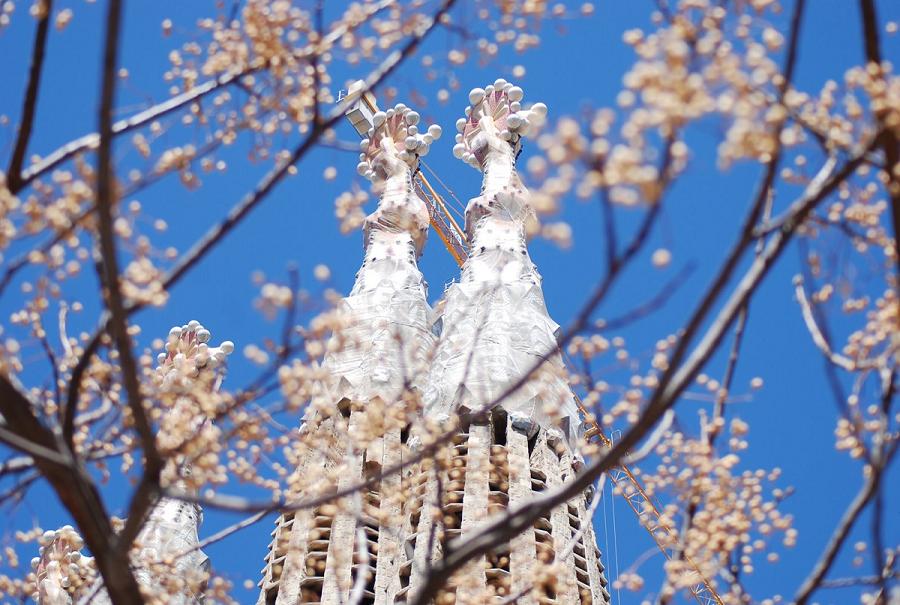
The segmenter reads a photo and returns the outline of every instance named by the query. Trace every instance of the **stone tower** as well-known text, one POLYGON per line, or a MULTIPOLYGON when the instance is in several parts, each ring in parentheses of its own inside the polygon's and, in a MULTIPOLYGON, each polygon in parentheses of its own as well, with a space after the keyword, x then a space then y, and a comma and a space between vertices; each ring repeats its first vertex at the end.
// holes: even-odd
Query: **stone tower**
MULTIPOLYGON (((440 130, 428 129, 431 136, 418 134, 418 115, 401 105, 383 114, 366 94, 347 112, 355 128, 365 137, 359 170, 382 191, 378 208, 365 222, 366 259, 343 306, 352 322, 342 331, 343 351, 325 356, 329 400, 341 402, 330 416, 313 403, 302 428, 340 444, 299 456, 297 475, 335 475, 338 491, 394 465, 426 444, 439 429, 455 431, 455 438, 437 455, 372 483, 355 507, 325 505, 280 516, 265 565, 258 605, 363 603, 388 604, 409 602, 425 579, 430 564, 440 558, 450 542, 487 518, 568 480, 582 463, 577 451, 581 422, 561 358, 555 351, 558 326, 547 314, 539 275, 527 252, 526 228, 533 215, 528 192, 515 172, 521 137, 542 120, 547 108, 540 103, 523 110, 521 90, 502 80, 471 93, 467 117, 459 121, 455 154, 484 173, 481 195, 470 201, 465 215, 470 254, 459 282, 449 288, 436 316, 428 308, 423 278, 416 265, 428 223, 427 207, 412 189, 418 157, 440 130), (360 447, 355 439, 373 419, 369 407, 388 419, 379 438, 360 447), (402 401, 406 387, 422 395, 424 405, 402 401), (415 367, 415 359, 429 359, 429 372, 415 367), (546 362, 527 380, 520 380, 545 358, 546 362), (404 500, 387 497, 399 491, 404 500), (436 347, 431 334, 440 334, 436 347), (403 376, 415 378, 405 386, 403 376)), ((436 603, 498 603, 515 596, 517 603, 608 604, 609 596, 591 521, 591 493, 586 493, 541 517, 532 528, 455 574, 436 603)), ((323 495, 305 492, 300 499, 323 495)))
MULTIPOLYGON (((439 421, 458 417, 461 427, 439 481, 433 468, 420 467, 417 495, 410 507, 410 530, 404 551, 412 555, 401 568, 401 585, 397 602, 416 592, 429 561, 438 558, 450 539, 466 533, 492 514, 528 501, 537 493, 550 490, 569 479, 583 463, 576 449, 582 423, 555 343, 559 326, 547 315, 539 275, 527 252, 526 228, 533 215, 528 192, 516 173, 516 161, 521 139, 543 120, 547 107, 539 103, 523 110, 521 89, 499 79, 491 86, 471 91, 466 117, 457 122, 458 133, 454 154, 483 173, 482 193, 466 205, 466 229, 470 250, 459 281, 448 288, 441 308, 443 330, 427 385, 425 414, 439 421), (528 381, 521 378, 536 369, 528 381), (437 540, 426 539, 435 532, 437 540)), ((599 552, 596 546, 590 511, 591 494, 587 493, 540 517, 533 527, 457 573, 437 602, 486 603, 517 597, 516 603, 604 604, 610 602, 599 552)))
MULTIPOLYGON (((312 402, 301 429, 323 446, 299 454, 296 475, 299 483, 304 476, 330 476, 340 491, 401 462, 408 410, 420 407, 403 399, 424 389, 424 365, 434 346, 426 285, 417 265, 426 237, 430 217, 426 205, 413 191, 413 175, 419 159, 442 131, 435 125, 420 133, 419 114, 401 104, 385 112, 373 113, 363 144, 359 172, 371 180, 380 197, 377 210, 366 218, 364 226, 365 257, 351 292, 340 304, 348 322, 333 339, 323 365, 328 375, 326 392, 312 402), (372 438, 372 427, 378 425, 378 432, 372 438)), ((389 591, 398 574, 403 520, 400 477, 396 473, 376 482, 356 500, 344 499, 340 508, 330 504, 281 515, 276 524, 261 583, 260 605, 294 605, 298 603, 339 603, 358 602, 383 604, 391 602, 389 591)), ((310 498, 310 489, 301 485, 295 490, 299 499, 310 498)))
MULTIPOLYGON (((208 558, 200 548, 199 529, 203 518, 200 505, 172 498, 161 498, 150 511, 136 539, 132 555, 132 567, 138 584, 150 594, 165 597, 165 602, 175 605, 198 605, 203 602, 209 568, 208 558)), ((202 412, 194 396, 188 395, 198 390, 217 391, 223 377, 219 369, 234 349, 233 342, 225 341, 218 346, 209 346, 211 334, 195 319, 184 325, 170 329, 164 353, 159 354, 154 380, 164 411, 156 438, 160 447, 174 447, 184 439, 183 427, 191 426, 190 435, 206 432, 208 438, 216 439, 218 430, 202 412)), ((35 587, 34 600, 41 605, 107 605, 110 601, 92 558, 82 555, 83 540, 72 527, 67 525, 55 531, 48 531, 41 538, 40 556, 32 559, 35 587)), ((195 491, 190 484, 191 469, 190 460, 180 460, 166 469, 174 485, 183 491, 195 491)))

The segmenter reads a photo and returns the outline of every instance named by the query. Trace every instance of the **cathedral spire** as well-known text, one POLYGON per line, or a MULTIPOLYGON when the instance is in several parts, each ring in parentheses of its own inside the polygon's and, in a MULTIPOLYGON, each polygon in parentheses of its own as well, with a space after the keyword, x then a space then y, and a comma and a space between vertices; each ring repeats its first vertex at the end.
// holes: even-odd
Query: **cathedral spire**
MULTIPOLYGON (((329 383, 320 400, 313 399, 303 428, 314 442, 330 444, 328 456, 312 448, 300 454, 296 470, 298 498, 302 499, 310 487, 300 479, 333 474, 340 491, 400 462, 404 431, 410 421, 408 402, 412 392, 423 390, 426 365, 434 344, 425 280, 416 264, 426 240, 429 223, 428 206, 414 191, 413 180, 420 159, 442 132, 439 126, 421 127, 419 114, 401 103, 383 112, 368 104, 368 115, 351 115, 354 126, 363 135, 358 172, 370 180, 379 199, 378 206, 363 222, 365 256, 350 294, 339 304, 344 323, 329 343, 323 365, 329 383)), ((348 603, 352 584, 362 580, 364 603, 389 604, 399 587, 398 568, 400 563, 403 520, 401 478, 398 472, 376 481, 359 497, 312 510, 300 510, 279 516, 261 584, 259 605, 294 605, 299 602, 331 604, 348 603)))
MULTIPOLYGON (((424 412, 434 420, 451 419, 458 431, 449 447, 447 471, 436 471, 423 463, 413 475, 418 489, 409 504, 410 529, 406 539, 407 559, 401 567, 397 603, 404 602, 427 582, 429 566, 490 516, 531 502, 542 492, 553 490, 572 478, 581 463, 577 449, 580 420, 562 360, 556 349, 557 326, 547 313, 541 288, 541 278, 529 256, 526 243, 526 223, 533 217, 528 194, 515 169, 522 138, 540 124, 547 110, 542 104, 522 107, 523 90, 501 79, 482 89, 473 89, 465 118, 459 120, 455 155, 483 173, 482 190, 466 207, 466 230, 470 248, 460 281, 446 289, 441 334, 426 389, 424 412), (478 412, 493 401, 500 404, 486 414, 478 412), (516 389, 511 388, 532 372, 528 379, 516 389)), ((604 605, 610 601, 591 522, 589 492, 551 510, 511 540, 463 567, 444 586, 435 602, 478 603, 513 600, 522 604, 553 603, 604 605)))
MULTIPOLYGON (((198 532, 203 517, 199 504, 163 497, 153 506, 136 539, 132 554, 132 567, 138 583, 145 592, 175 605, 195 605, 203 602, 209 567, 208 557, 201 551, 198 532)), ((197 321, 192 319, 188 324, 171 328, 164 351, 157 358, 158 365, 153 378, 161 398, 171 400, 161 419, 157 438, 162 448, 178 445, 187 435, 193 435, 204 429, 214 428, 196 401, 199 393, 218 391, 223 374, 217 370, 234 349, 233 342, 225 341, 218 346, 210 346, 211 333, 197 321)), ((45 533, 41 540, 40 556, 32 561, 36 584, 35 601, 41 605, 57 605, 84 604, 105 605, 111 602, 97 574, 93 559, 82 555, 83 539, 68 525, 57 530, 45 533)), ((190 484, 191 466, 188 460, 179 459, 170 463, 164 471, 173 486, 187 492, 195 491, 190 484)))
POLYGON ((445 333, 437 352, 426 400, 430 414, 445 414, 473 409, 500 398, 508 388, 536 366, 543 356, 547 359, 526 384, 502 400, 502 407, 522 423, 533 423, 563 434, 571 446, 578 435, 579 418, 559 354, 554 352, 559 325, 549 317, 544 302, 540 275, 529 256, 526 241, 526 228, 533 215, 528 192, 516 171, 516 158, 520 150, 522 138, 534 132, 544 120, 548 109, 541 103, 523 106, 523 90, 500 78, 491 85, 471 90, 465 118, 458 120, 454 155, 483 173, 481 194, 469 201, 466 210, 466 229, 471 252, 462 272, 461 281, 448 289, 443 320, 445 333))
POLYGON ((413 177, 421 156, 426 155, 432 142, 441 136, 441 128, 435 124, 420 131, 420 115, 401 103, 385 112, 375 111, 366 137, 362 141, 358 172, 371 181, 373 190, 379 197, 377 208, 366 217, 363 228, 365 255, 350 295, 341 303, 348 322, 341 335, 342 346, 326 356, 325 362, 334 386, 327 396, 337 400, 346 398, 356 401, 366 401, 379 396, 384 403, 396 400, 407 386, 407 379, 411 379, 413 388, 422 389, 422 373, 413 367, 422 362, 422 354, 434 343, 429 328, 431 310, 427 303, 427 286, 417 264, 426 240, 429 224, 429 209, 413 188, 413 177))

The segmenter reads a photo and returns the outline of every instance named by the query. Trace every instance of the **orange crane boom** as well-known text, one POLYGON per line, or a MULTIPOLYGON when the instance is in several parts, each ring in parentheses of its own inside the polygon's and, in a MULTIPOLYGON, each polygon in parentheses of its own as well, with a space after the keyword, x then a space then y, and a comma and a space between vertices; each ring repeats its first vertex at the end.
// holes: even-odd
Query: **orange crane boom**
MULTIPOLYGON (((647 494, 637 478, 624 463, 611 469, 608 475, 616 489, 623 497, 638 519, 640 523, 648 532, 667 560, 671 560, 676 554, 668 544, 675 543, 673 531, 661 519, 659 508, 647 494)), ((718 593, 691 558, 685 555, 685 561, 694 569, 691 573, 696 575, 696 579, 692 577, 690 592, 701 605, 724 605, 718 593)), ((608 449, 612 448, 613 443, 599 428, 583 405, 581 400, 576 395, 576 401, 587 426, 585 437, 590 441, 598 441, 608 449)))
MULTIPOLYGON (((636 515, 641 526, 645 528, 668 561, 677 555, 668 544, 674 543, 674 531, 662 522, 659 509, 647 494, 637 478, 625 464, 614 467, 608 474, 611 481, 636 515)), ((417 193, 425 202, 429 210, 431 226, 458 265, 462 266, 468 257, 465 233, 451 215, 443 199, 434 189, 421 170, 416 170, 414 186, 417 193)), ((359 80, 351 88, 347 95, 339 100, 348 102, 347 117, 362 137, 368 130, 371 117, 378 109, 373 95, 363 91, 364 83, 359 80)), ((685 560, 693 569, 696 579, 692 578, 690 592, 701 605, 723 605, 723 601, 709 581, 689 557, 685 555, 685 560)), ((609 449, 613 442, 604 434, 583 405, 582 401, 576 396, 577 405, 585 420, 587 441, 598 441, 609 449)))

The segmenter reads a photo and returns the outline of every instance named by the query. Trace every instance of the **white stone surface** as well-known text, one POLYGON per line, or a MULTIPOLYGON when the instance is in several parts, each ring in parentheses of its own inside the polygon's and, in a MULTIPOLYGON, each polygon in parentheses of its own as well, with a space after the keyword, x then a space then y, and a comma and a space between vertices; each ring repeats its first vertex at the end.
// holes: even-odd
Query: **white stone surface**
MULTIPOLYGON (((154 594, 168 594, 166 602, 175 605, 198 605, 204 601, 202 591, 209 568, 209 559, 199 547, 199 528, 202 522, 202 510, 199 505, 170 498, 162 498, 151 511, 136 539, 137 552, 134 556, 135 574, 138 583, 154 594), (153 567, 156 563, 171 560, 171 564, 165 564, 166 576, 161 576, 153 567)), ((234 349, 234 344, 227 340, 217 347, 210 346, 211 333, 197 321, 193 320, 187 324, 170 329, 164 353, 159 354, 155 380, 161 392, 176 395, 185 395, 198 386, 196 381, 202 372, 215 372, 234 349)), ((196 408, 189 397, 183 396, 177 399, 170 413, 187 419, 197 430, 209 420, 196 414, 196 408)), ((80 603, 105 605, 111 602, 104 589, 95 585, 81 597, 80 603)), ((216 372, 202 388, 217 389, 223 375, 216 372)), ((187 477, 190 473, 190 464, 180 464, 175 471, 177 477, 187 477)), ((188 489, 184 481, 176 479, 176 488, 188 489)), ((40 605, 56 605, 55 601, 42 601, 40 605)))
POLYGON ((502 79, 483 89, 474 89, 470 94, 471 107, 466 108, 467 117, 457 122, 458 136, 454 154, 483 172, 482 194, 467 203, 466 229, 471 249, 460 280, 448 288, 443 305, 442 333, 426 393, 427 414, 438 415, 465 408, 474 410, 503 397, 503 407, 509 412, 528 416, 544 427, 561 427, 573 444, 580 422, 561 357, 553 352, 559 327, 548 315, 541 287, 541 277, 529 255, 526 243, 526 225, 533 215, 528 192, 516 172, 516 156, 522 135, 531 133, 543 119, 547 108, 539 103, 526 110, 514 110, 521 105, 522 90, 502 79), (504 397, 508 390, 549 353, 548 360, 523 387, 504 397))
POLYGON ((375 114, 375 125, 364 140, 359 171, 373 182, 373 188, 381 195, 377 209, 366 218, 364 229, 365 256, 352 290, 340 305, 348 321, 348 327, 341 331, 339 351, 326 355, 325 364, 333 381, 327 396, 334 402, 345 398, 355 401, 367 401, 379 396, 385 403, 397 400, 410 382, 413 388, 423 389, 423 365, 435 342, 430 327, 432 311, 427 302, 427 285, 417 265, 426 237, 429 224, 429 210, 413 189, 413 174, 420 155, 427 153, 430 143, 441 135, 438 127, 431 126, 422 134, 418 134, 419 115, 401 103, 392 109, 375 114))

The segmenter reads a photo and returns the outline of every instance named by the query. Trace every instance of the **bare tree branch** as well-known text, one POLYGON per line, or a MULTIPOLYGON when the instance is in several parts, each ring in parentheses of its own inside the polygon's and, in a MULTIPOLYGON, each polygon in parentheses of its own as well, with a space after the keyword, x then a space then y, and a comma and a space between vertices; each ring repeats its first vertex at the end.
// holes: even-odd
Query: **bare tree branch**
POLYGON ((175 561, 191 553, 218 542, 245 528, 253 525, 266 517, 269 511, 260 511, 207 537, 194 546, 174 556, 175 561))
POLYGON ((34 458, 37 469, 53 488, 60 500, 77 524, 88 546, 95 556, 98 568, 104 579, 108 592, 114 603, 140 603, 141 599, 139 588, 131 572, 126 558, 113 556, 111 541, 114 534, 109 518, 98 490, 85 471, 71 460, 70 454, 59 450, 58 441, 49 429, 45 428, 32 413, 33 406, 26 396, 22 394, 6 376, 0 376, 0 413, 9 425, 16 427, 16 432, 20 437, 49 451, 55 451, 65 460, 65 464, 39 457, 34 458))
POLYGON ((849 372, 853 372, 862 369, 877 367, 877 360, 871 360, 855 361, 839 353, 835 352, 817 324, 811 304, 806 294, 801 276, 794 277, 795 295, 800 306, 803 319, 815 345, 831 363, 849 372))
MULTIPOLYGON (((139 128, 155 120, 180 109, 199 99, 236 81, 240 78, 258 71, 263 67, 255 67, 240 71, 228 72, 126 119, 118 121, 111 125, 110 136, 117 136, 139 128)), ((99 147, 101 134, 95 132, 83 136, 70 142, 55 150, 39 161, 22 171, 17 187, 10 186, 11 192, 16 193, 43 174, 78 154, 99 147)))
POLYGON ((20 181, 20 173, 25 158, 33 127, 37 106, 50 22, 54 0, 43 0, 40 6, 43 13, 38 20, 28 77, 28 81, 22 107, 22 115, 13 151, 7 171, 8 188, 14 192, 18 190, 20 181))
POLYGON ((114 198, 114 173, 112 163, 112 148, 113 142, 112 115, 115 97, 117 59, 121 22, 122 0, 111 0, 107 13, 106 36, 102 68, 102 85, 99 115, 99 144, 97 158, 96 210, 98 219, 98 235, 101 258, 101 282, 104 287, 105 303, 109 312, 109 326, 118 351, 122 377, 134 426, 140 440, 145 462, 141 481, 129 508, 128 520, 117 542, 117 554, 108 553, 108 556, 127 556, 131 541, 154 499, 154 487, 158 482, 164 463, 157 449, 155 435, 143 405, 137 365, 134 357, 125 306, 119 283, 120 275, 115 238, 113 210, 114 198))
POLYGON ((675 414, 673 410, 669 409, 665 413, 660 421, 646 441, 640 448, 624 457, 621 463, 622 466, 633 466, 651 454, 665 435, 665 434, 671 427, 675 419, 675 414))
POLYGON ((866 506, 873 498, 879 490, 883 475, 897 450, 896 445, 887 455, 886 459, 881 466, 877 464, 868 468, 868 475, 865 482, 844 513, 834 531, 820 558, 797 592, 793 601, 795 605, 804 605, 820 586, 835 560, 855 523, 866 506))
POLYGON ((695 269, 695 263, 687 263, 673 278, 666 282, 652 298, 621 315, 609 320, 598 320, 595 324, 594 332, 607 332, 620 329, 649 315, 663 307, 669 300, 677 289, 686 282, 688 277, 695 269))

